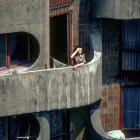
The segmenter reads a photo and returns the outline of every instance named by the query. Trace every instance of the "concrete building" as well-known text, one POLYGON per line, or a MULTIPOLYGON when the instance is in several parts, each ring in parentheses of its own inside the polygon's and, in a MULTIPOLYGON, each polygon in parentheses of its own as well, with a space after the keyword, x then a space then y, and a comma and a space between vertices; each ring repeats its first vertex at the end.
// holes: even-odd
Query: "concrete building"
POLYGON ((109 0, 31 0, 1 0, 0 3, 0 117, 0 140, 15 140, 19 139, 46 140, 98 140, 111 139, 106 132, 113 129, 122 129, 127 137, 139 137, 139 91, 139 51, 140 37, 139 32, 140 16, 139 7, 140 3, 139 0, 109 0), (74 70, 71 66, 73 63, 70 57, 73 50, 76 46, 80 46, 86 49, 86 58, 87 62, 85 65, 74 70), (131 99, 135 100, 134 106, 130 104, 131 99), (133 120, 129 120, 129 113, 133 116, 133 120), (131 96, 130 93, 136 93, 138 96, 131 96), (100 110, 100 102, 101 104, 101 113, 100 110), (130 86, 134 88, 126 88, 130 86), (125 98, 129 98, 126 102, 125 98))

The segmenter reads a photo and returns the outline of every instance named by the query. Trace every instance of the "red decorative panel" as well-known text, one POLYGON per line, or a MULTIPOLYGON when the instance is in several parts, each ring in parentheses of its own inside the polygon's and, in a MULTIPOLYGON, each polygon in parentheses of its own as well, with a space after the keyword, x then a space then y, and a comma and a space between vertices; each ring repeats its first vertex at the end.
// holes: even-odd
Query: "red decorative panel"
POLYGON ((73 1, 71 0, 50 0, 50 7, 52 7, 61 6, 62 4, 62 6, 68 4, 69 4, 73 1))

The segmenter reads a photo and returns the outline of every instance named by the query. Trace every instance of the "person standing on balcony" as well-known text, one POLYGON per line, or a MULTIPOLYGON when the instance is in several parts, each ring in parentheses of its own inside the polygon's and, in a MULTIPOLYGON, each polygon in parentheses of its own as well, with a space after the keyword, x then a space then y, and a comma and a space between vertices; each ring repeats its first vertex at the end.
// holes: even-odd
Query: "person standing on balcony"
POLYGON ((77 46, 75 49, 75 50, 71 55, 71 59, 73 59, 74 66, 73 67, 75 70, 78 66, 79 67, 85 64, 86 60, 85 62, 85 55, 82 48, 77 46))

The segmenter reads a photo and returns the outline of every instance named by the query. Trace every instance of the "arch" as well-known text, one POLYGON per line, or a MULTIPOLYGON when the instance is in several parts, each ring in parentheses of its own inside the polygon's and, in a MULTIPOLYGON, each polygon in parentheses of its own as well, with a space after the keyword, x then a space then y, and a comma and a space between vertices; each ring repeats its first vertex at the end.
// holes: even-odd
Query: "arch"
POLYGON ((40 52, 39 42, 38 41, 32 34, 25 32, 15 32, 11 33, 8 33, 0 34, 0 69, 1 71, 4 70, 10 69, 14 67, 22 67, 26 68, 29 67, 34 64, 38 57, 40 52))

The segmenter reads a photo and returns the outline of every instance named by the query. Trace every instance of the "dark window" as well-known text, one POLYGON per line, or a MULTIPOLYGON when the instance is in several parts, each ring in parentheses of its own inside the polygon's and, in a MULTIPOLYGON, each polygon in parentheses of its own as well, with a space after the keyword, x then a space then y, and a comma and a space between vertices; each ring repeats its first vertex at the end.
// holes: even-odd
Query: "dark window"
POLYGON ((140 128, 140 121, 139 117, 140 109, 140 87, 124 87, 123 92, 123 128, 140 128))
POLYGON ((140 111, 140 31, 139 33, 140 27, 140 20, 127 20, 122 22, 122 40, 121 57, 122 61, 121 62, 121 72, 122 90, 122 126, 126 132, 127 137, 136 137, 140 136, 139 130, 137 129, 140 129, 140 121, 139 117, 140 111))
POLYGON ((11 64, 19 64, 23 62, 28 62, 29 58, 28 60, 28 52, 30 52, 30 44, 28 43, 29 41, 29 35, 25 34, 18 33, 14 34, 10 34, 10 60, 11 64))
POLYGON ((30 34, 21 32, 22 33, 17 33, 1 34, 0 37, 0 67, 1 69, 6 68, 4 69, 11 68, 14 66, 22 65, 23 64, 28 63, 32 63, 37 59, 39 52, 39 45, 36 39, 31 35, 30 34))
MULTIPOLYGON (((61 14, 63 15, 55 16, 50 18, 50 47, 51 45, 50 49, 51 57, 54 58, 59 61, 65 64, 69 64, 70 62, 69 63, 70 56, 69 58, 70 50, 70 32, 69 21, 70 19, 69 14, 61 14)), ((53 67, 53 64, 51 64, 51 67, 53 67)))
POLYGON ((6 67, 6 35, 0 35, 0 67, 6 67))
POLYGON ((39 134, 40 130, 40 126, 38 121, 34 115, 26 114, 28 115, 22 115, 11 117, 9 119, 9 140, 23 140, 27 139, 32 140, 36 140, 39 134))
POLYGON ((140 31, 139 33, 140 29, 140 20, 129 20, 127 21, 123 21, 122 32, 122 70, 140 70, 140 60, 139 62, 140 56, 140 31))

